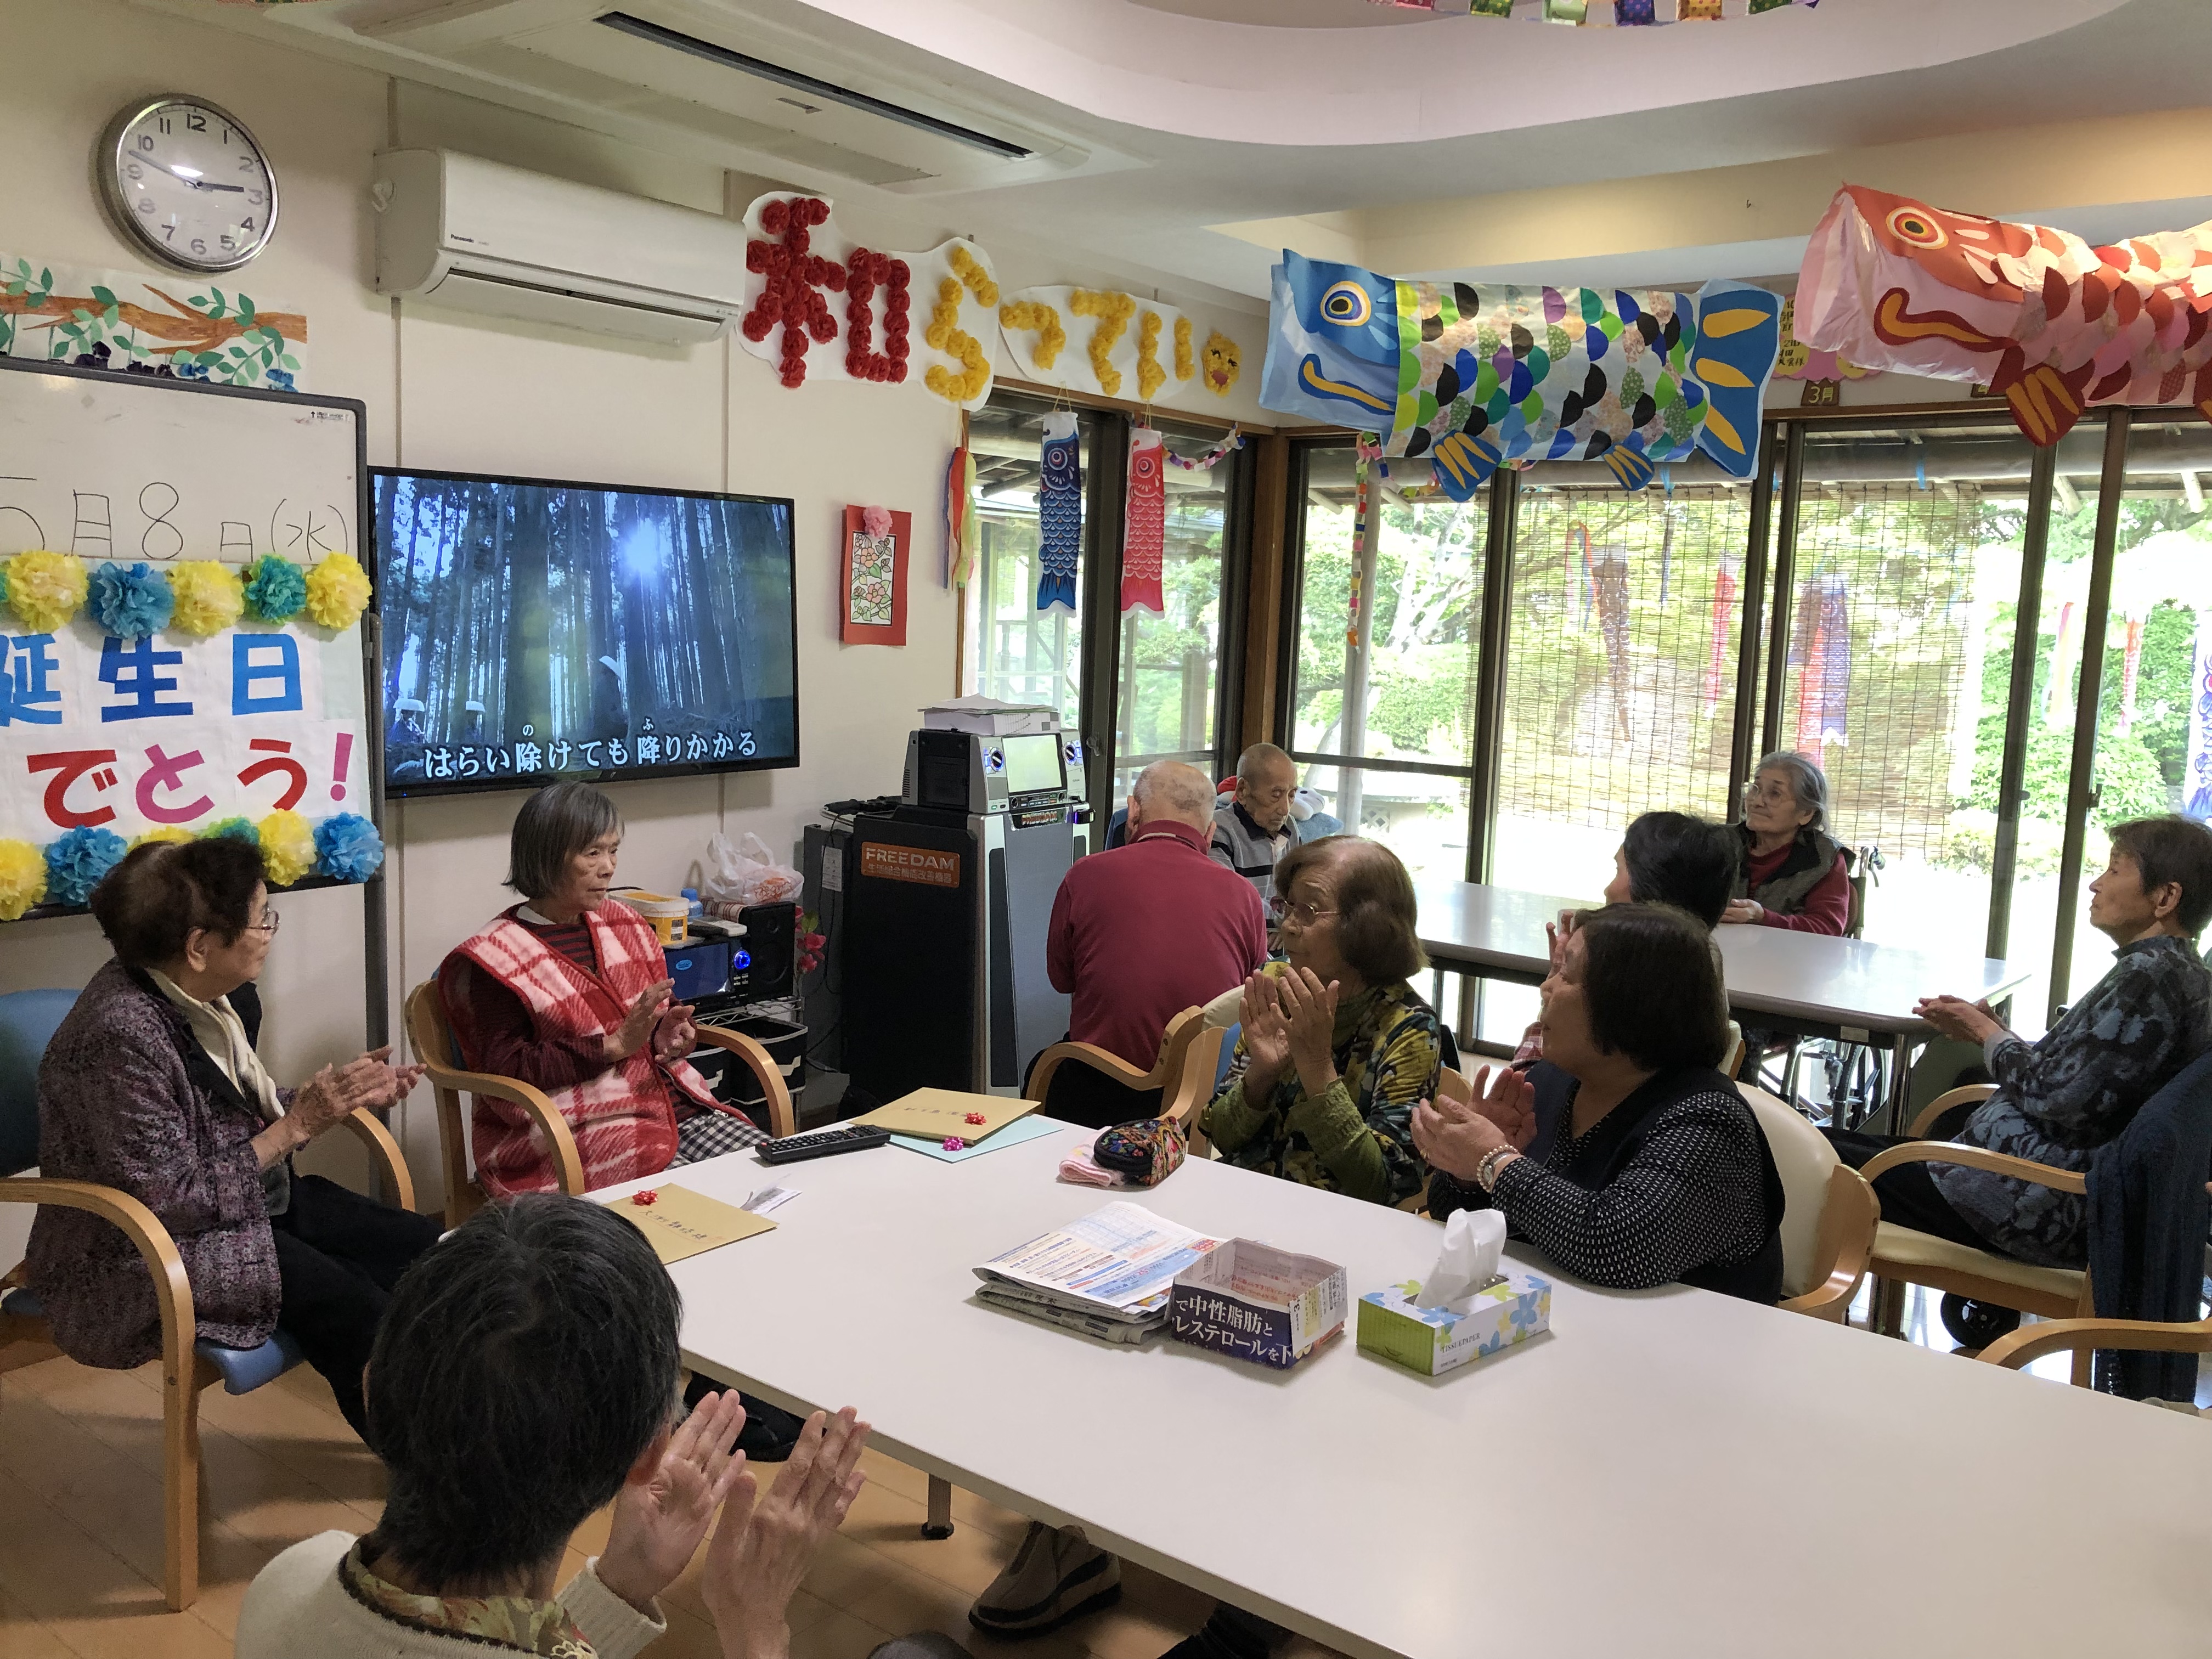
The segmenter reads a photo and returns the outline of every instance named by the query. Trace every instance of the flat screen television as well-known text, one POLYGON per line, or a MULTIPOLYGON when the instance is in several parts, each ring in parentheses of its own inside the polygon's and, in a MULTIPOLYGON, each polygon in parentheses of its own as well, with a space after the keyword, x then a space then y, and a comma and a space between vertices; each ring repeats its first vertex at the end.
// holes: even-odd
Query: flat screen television
POLYGON ((793 507, 788 499, 374 468, 374 530, 383 641, 383 712, 387 793, 404 796, 530 787, 565 778, 598 782, 795 766, 799 762, 793 507))

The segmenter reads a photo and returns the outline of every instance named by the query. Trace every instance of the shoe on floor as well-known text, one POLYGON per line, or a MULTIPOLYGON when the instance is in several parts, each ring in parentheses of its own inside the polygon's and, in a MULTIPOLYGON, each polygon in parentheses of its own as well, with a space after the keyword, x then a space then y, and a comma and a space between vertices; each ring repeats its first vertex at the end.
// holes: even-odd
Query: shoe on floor
POLYGON ((1085 1614, 1112 1604, 1121 1593, 1118 1558, 1091 1545, 1079 1526, 1055 1529, 1033 1522, 1013 1560, 981 1595, 969 1611, 969 1620, 976 1628, 1000 1636, 1022 1637, 1042 1635, 1085 1614))

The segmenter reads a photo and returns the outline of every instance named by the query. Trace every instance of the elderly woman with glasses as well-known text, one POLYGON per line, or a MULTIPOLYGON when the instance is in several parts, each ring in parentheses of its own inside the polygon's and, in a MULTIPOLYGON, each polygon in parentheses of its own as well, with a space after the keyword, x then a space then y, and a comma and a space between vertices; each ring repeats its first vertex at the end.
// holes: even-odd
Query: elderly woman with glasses
POLYGON ((1746 797, 1746 819, 1736 827, 1742 854, 1732 900, 1722 919, 1723 923, 1757 925, 1841 937, 1849 929, 1850 902, 1848 855, 1826 832, 1827 782, 1820 768, 1802 754, 1783 751, 1762 759, 1746 797))
MULTIPOLYGON (((362 1377, 386 1300, 403 1272, 441 1233, 434 1220, 380 1205, 319 1176, 294 1174, 290 1155, 359 1109, 381 1109, 407 1093, 420 1068, 387 1065, 388 1047, 319 1072, 295 1089, 277 1086, 259 1060, 228 995, 259 976, 276 929, 257 848, 235 839, 137 847, 94 890, 89 905, 115 954, 89 981, 47 1046, 39 1073, 40 1173, 119 1188, 144 1204, 169 1232, 189 1277, 198 1338, 248 1350, 283 1331, 329 1382, 347 1421, 366 1437, 362 1377)), ((146 1267, 123 1233, 85 1212, 40 1206, 28 1242, 27 1272, 63 1351, 86 1365, 132 1369, 161 1353, 161 1318, 146 1267)))
POLYGON ((1239 1165, 1368 1200, 1395 1205, 1420 1192, 1426 1173, 1412 1142, 1411 1115, 1415 1103, 1432 1094, 1442 1057, 1436 1014, 1407 981, 1426 964, 1416 933, 1416 899, 1408 873, 1387 847, 1357 836, 1335 836, 1295 846, 1275 868, 1272 908, 1286 959, 1251 975, 1243 987, 1241 1030, 1226 1085, 1206 1109, 1203 1129, 1226 1160, 1239 1165))

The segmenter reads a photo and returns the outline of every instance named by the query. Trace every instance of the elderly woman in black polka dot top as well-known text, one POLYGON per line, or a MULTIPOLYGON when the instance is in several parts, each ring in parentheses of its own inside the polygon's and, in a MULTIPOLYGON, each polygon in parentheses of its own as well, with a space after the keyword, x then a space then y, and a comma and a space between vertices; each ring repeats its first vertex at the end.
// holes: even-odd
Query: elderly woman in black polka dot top
POLYGON ((1781 1293, 1783 1187, 1754 1114, 1717 1066, 1729 1041, 1718 955, 1703 923, 1667 905, 1613 904, 1583 918, 1542 990, 1542 1060, 1478 1078, 1474 1107, 1425 1102, 1413 1116, 1414 1144, 1432 1169, 1428 1208, 1439 1220, 1457 1209, 1495 1206, 1504 1212, 1511 1236, 1537 1244, 1564 1270, 1601 1285, 1638 1289, 1675 1281, 1771 1304, 1781 1293))

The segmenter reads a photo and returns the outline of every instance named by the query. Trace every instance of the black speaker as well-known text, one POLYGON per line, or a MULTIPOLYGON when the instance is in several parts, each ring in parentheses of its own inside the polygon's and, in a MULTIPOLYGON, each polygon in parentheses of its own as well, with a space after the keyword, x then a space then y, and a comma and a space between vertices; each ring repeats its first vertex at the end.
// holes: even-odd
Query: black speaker
POLYGON ((737 918, 747 931, 744 938, 734 941, 728 991, 748 1002, 789 996, 793 991, 798 906, 787 902, 746 907, 737 918))

